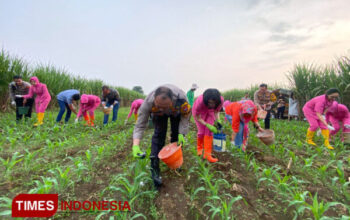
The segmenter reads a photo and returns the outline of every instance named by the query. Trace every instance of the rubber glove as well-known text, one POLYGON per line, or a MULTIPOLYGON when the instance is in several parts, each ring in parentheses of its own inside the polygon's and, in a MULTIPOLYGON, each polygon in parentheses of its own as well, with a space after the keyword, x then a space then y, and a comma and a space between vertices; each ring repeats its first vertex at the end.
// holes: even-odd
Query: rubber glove
POLYGON ((179 145, 184 146, 186 143, 184 137, 184 135, 183 134, 179 134, 178 137, 178 144, 181 144, 179 145))
POLYGON ((350 129, 350 125, 349 124, 345 124, 344 127, 348 129, 350 129))
POLYGON ((78 123, 79 119, 77 117, 75 120, 75 123, 78 123))
POLYGON ((11 105, 15 107, 16 106, 16 102, 14 100, 13 102, 12 100, 11 105))
POLYGON ((143 153, 140 149, 139 145, 135 145, 132 147, 133 155, 135 158, 139 158, 142 157, 143 153))
POLYGON ((327 126, 329 130, 334 131, 335 129, 333 126, 329 125, 327 126))
POLYGON ((211 132, 216 133, 218 132, 215 126, 208 124, 206 124, 206 126, 211 132))
POLYGON ((22 96, 24 95, 15 95, 15 97, 20 98, 24 97, 22 96))
POLYGON ((118 101, 114 101, 114 104, 113 105, 119 104, 118 103, 118 101))
POLYGON ((111 109, 115 106, 112 105, 108 108, 112 108, 111 109))

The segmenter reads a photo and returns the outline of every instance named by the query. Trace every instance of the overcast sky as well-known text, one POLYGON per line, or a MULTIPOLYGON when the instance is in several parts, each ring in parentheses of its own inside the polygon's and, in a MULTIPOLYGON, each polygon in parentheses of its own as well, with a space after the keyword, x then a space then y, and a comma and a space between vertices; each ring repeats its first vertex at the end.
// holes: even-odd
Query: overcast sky
POLYGON ((74 74, 92 78, 99 78, 110 84, 131 88, 136 85, 141 85, 147 93, 162 83, 171 83, 177 85, 187 91, 193 82, 199 84, 200 92, 209 87, 224 90, 235 88, 244 88, 257 83, 287 82, 285 74, 292 69, 294 64, 303 62, 322 64, 330 63, 337 57, 350 54, 350 0, 229 0, 225 1, 201 0, 196 1, 182 0, 123 1, 51 0, 0 0, 0 47, 33 63, 49 63, 65 69, 74 74))

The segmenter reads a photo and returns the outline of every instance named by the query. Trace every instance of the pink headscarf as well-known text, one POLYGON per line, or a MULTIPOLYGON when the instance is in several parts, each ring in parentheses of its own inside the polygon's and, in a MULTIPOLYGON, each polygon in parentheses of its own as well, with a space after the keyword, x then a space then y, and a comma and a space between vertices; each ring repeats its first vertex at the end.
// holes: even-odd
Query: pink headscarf
POLYGON ((31 77, 30 80, 31 82, 32 80, 36 82, 36 86, 37 85, 40 83, 39 79, 35 76, 33 77, 31 77))
POLYGON ((243 100, 238 102, 243 104, 242 105, 240 109, 239 113, 241 120, 245 123, 247 123, 252 119, 255 107, 253 101, 249 100, 243 100), (251 116, 247 117, 244 117, 244 114, 248 114, 251 116))

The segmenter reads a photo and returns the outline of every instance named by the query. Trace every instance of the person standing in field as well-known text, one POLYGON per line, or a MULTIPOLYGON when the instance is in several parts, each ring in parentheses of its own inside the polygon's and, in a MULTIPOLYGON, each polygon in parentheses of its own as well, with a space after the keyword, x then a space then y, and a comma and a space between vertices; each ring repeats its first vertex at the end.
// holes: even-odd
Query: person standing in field
POLYGON ((13 77, 13 82, 9 83, 9 92, 11 103, 12 106, 16 108, 16 120, 17 122, 23 118, 23 114, 20 114, 19 109, 19 107, 23 107, 23 106, 28 108, 28 111, 26 115, 25 113, 25 118, 30 118, 31 116, 34 99, 31 98, 26 100, 28 101, 24 105, 23 101, 24 101, 23 97, 16 97, 16 95, 27 95, 29 92, 30 87, 30 83, 23 81, 21 76, 17 75, 13 77))
POLYGON ((217 89, 207 89, 203 94, 198 97, 194 103, 192 111, 193 118, 194 117, 197 128, 197 153, 200 157, 203 153, 203 158, 208 160, 210 162, 217 162, 219 159, 212 157, 213 137, 213 133, 218 133, 217 129, 214 125, 215 120, 221 124, 219 113, 223 106, 224 99, 220 93, 217 89), (204 155, 203 152, 203 147, 204 149, 204 155))
POLYGON ((138 115, 138 111, 144 101, 143 99, 137 99, 133 101, 131 105, 131 108, 126 120, 125 121, 125 125, 129 119, 130 118, 132 114, 134 114, 135 120, 136 121, 137 121, 138 115))
POLYGON ((254 93, 254 102, 258 109, 259 110, 263 110, 267 111, 267 113, 265 119, 264 118, 265 129, 270 129, 270 128, 271 108, 276 98, 271 91, 267 89, 267 84, 262 84, 259 86, 259 90, 254 93))
MULTIPOLYGON (((101 96, 102 103, 102 107, 106 109, 108 108, 112 108, 113 115, 112 118, 112 122, 114 122, 117 120, 119 107, 120 103, 120 97, 119 92, 115 89, 113 89, 105 85, 102 88, 102 98, 101 96)), ((109 118, 109 114, 104 113, 104 119, 103 123, 105 126, 108 122, 109 118)))
POLYGON ((282 94, 280 94, 277 101, 277 117, 275 118, 280 119, 284 119, 285 103, 284 98, 282 94))
POLYGON ((140 149, 140 142, 147 127, 148 123, 149 117, 152 116, 155 129, 152 137, 151 152, 150 158, 151 160, 151 173, 154 185, 157 189, 162 185, 162 181, 160 177, 159 159, 158 155, 165 144, 169 117, 170 118, 171 128, 171 143, 176 142, 184 147, 185 141, 184 136, 188 133, 189 127, 189 117, 191 110, 191 108, 187 100, 186 93, 174 85, 166 84, 157 88, 148 95, 139 109, 138 118, 133 133, 133 145, 132 150, 134 158, 138 158, 142 157, 143 153, 140 149))
MULTIPOLYGON (((224 113, 226 111, 226 107, 230 105, 232 103, 228 100, 226 100, 225 102, 224 100, 223 107, 224 113)), ((225 113, 225 121, 229 121, 230 125, 232 122, 232 117, 229 115, 225 113)))
POLYGON ((244 94, 246 95, 240 100, 250 100, 249 93, 244 94))
POLYGON ((24 104, 28 103, 27 102, 27 100, 33 98, 34 95, 36 95, 35 100, 35 106, 37 114, 37 118, 38 122, 33 125, 35 126, 42 125, 44 117, 45 111, 49 103, 50 103, 51 97, 47 88, 46 84, 40 83, 38 78, 34 76, 30 78, 30 82, 32 86, 30 87, 29 92, 27 95, 16 95, 16 97, 25 99, 23 101, 24 104))
POLYGON ((187 98, 190 105, 192 108, 194 101, 194 93, 197 88, 198 90, 198 88, 197 84, 193 83, 191 88, 187 93, 187 98))
POLYGON ((331 108, 327 111, 326 116, 326 122, 328 123, 330 122, 334 128, 335 129, 330 132, 330 135, 333 137, 340 129, 341 128, 342 129, 341 140, 342 141, 344 141, 344 138, 343 133, 346 132, 346 133, 350 132, 350 114, 348 109, 345 105, 334 102, 334 103, 331 108))
POLYGON ((225 113, 231 116, 232 120, 231 122, 233 133, 232 131, 231 143, 236 146, 242 149, 244 152, 248 143, 249 132, 249 128, 248 124, 251 120, 259 131, 263 131, 258 121, 257 114, 257 108, 251 100, 243 100, 241 101, 232 103, 226 108, 225 113))
POLYGON ((306 118, 310 125, 307 131, 306 140, 308 144, 316 146, 315 142, 313 140, 314 134, 319 127, 321 129, 321 133, 324 138, 324 145, 329 149, 334 149, 329 142, 329 137, 330 133, 329 130, 336 130, 332 126, 328 125, 324 116, 337 98, 339 97, 339 89, 332 88, 328 90, 327 89, 326 94, 315 97, 307 102, 303 107, 303 111, 306 118))
POLYGON ((86 125, 93 126, 94 126, 94 122, 95 118, 94 112, 101 102, 100 98, 98 96, 92 95, 83 94, 81 97, 80 102, 80 106, 79 111, 75 120, 75 123, 77 123, 80 116, 83 115, 85 122, 86 120, 86 125), (88 114, 87 112, 89 112, 89 116, 88 114))
POLYGON ((298 118, 299 114, 298 109, 298 101, 295 99, 293 91, 290 95, 289 100, 288 118, 289 121, 292 118, 298 118))
POLYGON ((79 101, 80 97, 80 93, 79 91, 74 89, 69 89, 71 90, 66 90, 61 92, 57 95, 57 99, 60 109, 60 110, 57 116, 56 121, 57 123, 60 122, 65 111, 66 109, 67 111, 65 118, 65 122, 66 124, 69 120, 71 116, 71 112, 74 112, 77 116, 77 112, 74 107, 73 102, 75 102, 79 101))

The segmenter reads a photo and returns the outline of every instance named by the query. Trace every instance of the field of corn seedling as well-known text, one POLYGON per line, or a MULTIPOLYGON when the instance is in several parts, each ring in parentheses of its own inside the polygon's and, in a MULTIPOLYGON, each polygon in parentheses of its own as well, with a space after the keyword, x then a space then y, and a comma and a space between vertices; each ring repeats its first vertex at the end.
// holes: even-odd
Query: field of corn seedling
MULTIPOLYGON (((37 76, 41 82, 46 84, 52 98, 50 106, 57 105, 56 99, 56 95, 60 92, 69 89, 78 89, 81 93, 92 94, 100 96, 102 87, 105 83, 104 81, 96 79, 88 79, 79 76, 75 76, 63 69, 55 67, 51 65, 44 65, 42 64, 31 66, 24 59, 14 56, 12 56, 7 52, 1 49, 0 54, 0 111, 8 108, 8 84, 13 80, 13 76, 18 75, 22 76, 25 81, 29 82, 29 78, 32 76, 37 76)), ((129 106, 132 101, 139 98, 144 98, 144 95, 126 88, 120 87, 116 87, 122 99, 121 102, 121 106, 129 106)))
MULTIPOLYGON (((164 185, 159 192, 154 191, 149 169, 149 157, 139 161, 132 157, 131 152, 133 124, 122 125, 129 109, 121 107, 118 122, 101 128, 103 113, 97 112, 95 129, 71 122, 66 125, 55 126, 54 121, 57 112, 48 112, 43 126, 33 129, 30 121, 16 125, 13 114, 7 113, 0 114, 0 197, 0 219, 7 219, 11 213, 11 201, 19 193, 59 193, 59 200, 70 201, 74 200, 85 201, 118 200, 129 201, 131 212, 109 211, 57 212, 53 219, 327 219, 350 219, 350 147, 342 144, 338 137, 334 143, 335 150, 331 151, 322 146, 322 137, 317 138, 318 147, 307 146, 304 142, 307 123, 299 121, 284 121, 272 120, 272 127, 276 132, 276 144, 267 147, 257 139, 252 128, 248 149, 246 153, 231 147, 229 152, 214 153, 220 159, 218 163, 210 164, 196 155, 196 127, 191 122, 191 131, 186 137, 188 144, 184 148, 184 163, 180 172, 171 171, 162 162, 161 171, 164 185)), ((150 142, 153 130, 148 129, 140 146, 150 155, 150 142)), ((230 126, 225 124, 225 132, 230 134, 230 126)))

